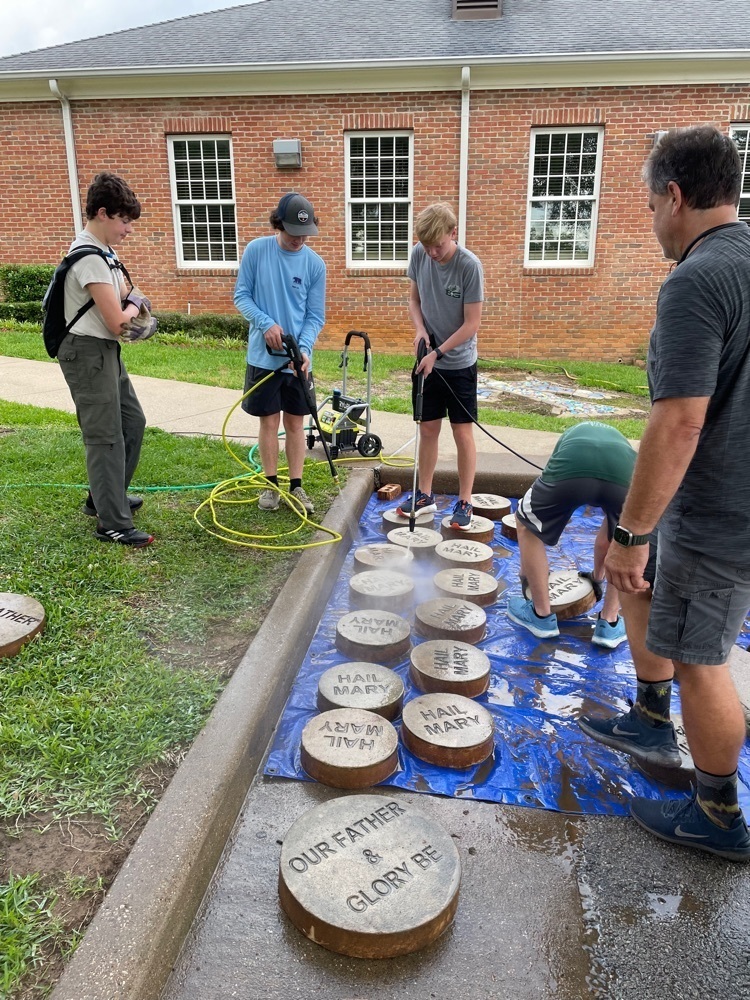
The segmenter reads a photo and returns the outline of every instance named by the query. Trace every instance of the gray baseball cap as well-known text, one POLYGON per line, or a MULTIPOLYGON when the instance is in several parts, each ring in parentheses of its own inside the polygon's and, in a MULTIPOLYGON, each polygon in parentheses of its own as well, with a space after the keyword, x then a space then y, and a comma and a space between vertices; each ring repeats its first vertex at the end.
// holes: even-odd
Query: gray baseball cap
POLYGON ((276 213, 281 220, 284 230, 293 236, 314 235, 318 234, 318 229, 314 222, 314 210, 312 204, 300 194, 292 192, 283 196, 278 205, 276 213))

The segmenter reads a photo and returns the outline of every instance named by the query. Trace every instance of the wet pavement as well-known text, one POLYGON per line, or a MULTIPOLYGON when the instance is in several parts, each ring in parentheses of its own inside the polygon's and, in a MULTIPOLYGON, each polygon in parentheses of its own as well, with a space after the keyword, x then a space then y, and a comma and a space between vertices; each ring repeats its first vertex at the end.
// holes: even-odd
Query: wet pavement
POLYGON ((174 974, 163 994, 163 1000, 280 1000, 324 997, 328 1000, 387 1000, 404 997, 455 1000, 577 1000, 588 996, 613 1000, 660 1000, 737 998, 750 995, 750 881, 746 868, 659 843, 627 819, 587 817, 376 789, 387 800, 402 797, 445 826, 458 847, 463 869, 460 899, 455 923, 434 945, 407 957, 374 961, 348 958, 325 951, 296 931, 279 907, 277 888, 280 843, 297 815, 339 793, 315 784, 256 778, 241 817, 174 974))

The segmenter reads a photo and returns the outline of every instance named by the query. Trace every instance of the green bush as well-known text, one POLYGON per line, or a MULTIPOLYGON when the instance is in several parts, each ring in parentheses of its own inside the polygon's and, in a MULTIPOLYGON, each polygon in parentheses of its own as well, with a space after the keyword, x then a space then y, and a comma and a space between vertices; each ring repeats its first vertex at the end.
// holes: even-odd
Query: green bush
POLYGON ((15 302, 0 302, 0 319, 12 319, 21 322, 30 322, 42 324, 42 305, 41 301, 17 301, 15 302))
POLYGON ((42 299, 55 269, 54 265, 9 265, 0 265, 0 292, 7 303, 37 302, 42 299))
POLYGON ((187 314, 176 312, 164 312, 156 310, 154 314, 158 320, 159 333, 184 333, 221 339, 228 337, 246 340, 248 331, 248 323, 243 317, 237 314, 217 314, 213 313, 187 314))

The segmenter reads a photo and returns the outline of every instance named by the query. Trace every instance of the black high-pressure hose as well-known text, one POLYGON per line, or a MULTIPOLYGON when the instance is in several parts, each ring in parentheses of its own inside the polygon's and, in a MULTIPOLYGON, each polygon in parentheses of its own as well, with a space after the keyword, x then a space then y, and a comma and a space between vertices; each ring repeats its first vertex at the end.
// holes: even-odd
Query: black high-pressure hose
POLYGON ((538 465, 519 453, 502 441, 493 435, 474 417, 455 393, 447 380, 441 374, 438 369, 433 369, 433 374, 438 374, 446 387, 473 423, 485 434, 496 443, 520 459, 539 471, 543 471, 543 468, 538 465))

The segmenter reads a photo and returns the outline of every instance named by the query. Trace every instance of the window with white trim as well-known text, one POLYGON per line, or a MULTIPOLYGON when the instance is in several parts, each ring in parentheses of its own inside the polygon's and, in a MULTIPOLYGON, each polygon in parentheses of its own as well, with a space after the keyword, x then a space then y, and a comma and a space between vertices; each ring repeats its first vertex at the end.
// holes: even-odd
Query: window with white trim
POLYGON ((179 267, 207 267, 236 266, 238 261, 238 245, 231 140, 229 136, 168 136, 168 146, 176 247, 179 267))
POLYGON ((602 159, 603 127, 536 129, 532 129, 528 190, 525 266, 564 267, 593 266, 602 159))
POLYGON ((743 179, 738 213, 740 219, 750 224, 750 125, 745 124, 731 126, 730 133, 736 144, 739 152, 742 165, 743 179))
POLYGON ((412 240, 412 181, 413 137, 410 132, 366 133, 347 133, 345 137, 347 262, 347 267, 386 268, 407 264, 412 240))

